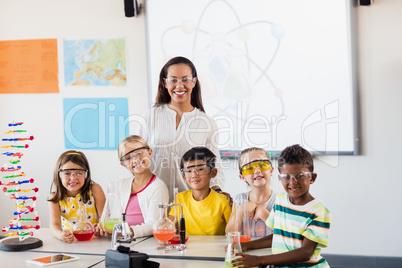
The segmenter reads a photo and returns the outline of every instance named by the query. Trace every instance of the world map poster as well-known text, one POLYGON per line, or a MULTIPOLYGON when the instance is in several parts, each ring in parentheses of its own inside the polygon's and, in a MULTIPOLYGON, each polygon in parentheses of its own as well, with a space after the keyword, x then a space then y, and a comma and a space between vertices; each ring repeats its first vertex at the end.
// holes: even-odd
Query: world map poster
POLYGON ((125 39, 100 39, 98 40, 64 40, 63 44, 64 50, 64 78, 66 86, 126 86, 126 46, 125 39))

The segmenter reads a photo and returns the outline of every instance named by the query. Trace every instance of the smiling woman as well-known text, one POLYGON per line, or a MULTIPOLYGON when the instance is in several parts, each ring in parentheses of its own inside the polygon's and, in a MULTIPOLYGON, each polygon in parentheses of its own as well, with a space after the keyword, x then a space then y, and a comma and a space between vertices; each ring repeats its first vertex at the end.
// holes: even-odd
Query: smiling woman
POLYGON ((158 91, 156 98, 155 106, 145 115, 145 122, 138 131, 143 138, 149 143, 154 152, 151 159, 151 170, 167 184, 169 190, 170 200, 172 202, 174 188, 178 188, 179 193, 189 189, 181 175, 179 164, 181 157, 190 149, 197 146, 204 146, 211 150, 217 157, 218 174, 215 178, 211 179, 210 187, 220 192, 224 182, 224 178, 222 169, 220 165, 221 161, 219 151, 217 145, 219 141, 217 125, 213 119, 206 115, 202 102, 200 81, 198 80, 196 68, 191 61, 183 57, 176 57, 169 60, 163 67, 160 73, 158 91))

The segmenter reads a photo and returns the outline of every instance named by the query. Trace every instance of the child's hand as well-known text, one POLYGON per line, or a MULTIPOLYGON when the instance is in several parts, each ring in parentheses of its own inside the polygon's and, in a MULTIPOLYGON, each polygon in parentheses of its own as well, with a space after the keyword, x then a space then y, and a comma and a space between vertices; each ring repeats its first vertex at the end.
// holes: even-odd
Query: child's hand
POLYGON ((270 213, 266 208, 265 206, 257 206, 255 212, 253 219, 255 222, 260 219, 265 222, 268 218, 270 213))
POLYGON ((244 242, 239 244, 241 244, 242 253, 243 252, 245 252, 249 250, 248 243, 250 242, 244 242))
POLYGON ((71 232, 67 230, 63 230, 60 234, 60 237, 62 241, 68 243, 72 243, 74 240, 74 236, 71 232))
POLYGON ((260 264, 260 257, 258 256, 250 255, 242 253, 236 253, 235 255, 239 257, 231 261, 232 267, 245 267, 243 268, 250 267, 258 267, 260 264))
POLYGON ((95 233, 97 233, 97 235, 102 236, 107 236, 112 235, 112 232, 114 231, 110 231, 104 228, 106 227, 103 227, 102 229, 102 224, 100 223, 96 223, 94 227, 95 227, 95 233))
POLYGON ((100 228, 100 223, 95 223, 94 226, 94 236, 100 236, 100 232, 101 226, 100 228))
POLYGON ((247 216, 247 218, 252 219, 253 219, 256 212, 257 204, 251 201, 248 202, 243 204, 239 207, 240 212, 242 209, 246 215, 244 215, 244 217, 247 216))

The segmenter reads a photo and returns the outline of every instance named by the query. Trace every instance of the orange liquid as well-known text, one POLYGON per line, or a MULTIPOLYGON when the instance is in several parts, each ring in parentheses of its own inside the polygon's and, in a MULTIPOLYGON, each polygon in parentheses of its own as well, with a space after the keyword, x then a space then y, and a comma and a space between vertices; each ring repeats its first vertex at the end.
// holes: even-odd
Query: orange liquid
MULTIPOLYGON (((240 242, 247 242, 251 241, 251 236, 245 235, 241 235, 240 238, 240 242)), ((238 241, 237 237, 235 237, 233 238, 234 242, 238 242, 238 241)))
POLYGON ((240 242, 247 242, 251 241, 251 237, 246 235, 241 235, 240 238, 240 242))
POLYGON ((157 240, 162 241, 167 241, 171 239, 175 234, 175 230, 169 229, 165 230, 158 230, 153 232, 153 234, 157 240))

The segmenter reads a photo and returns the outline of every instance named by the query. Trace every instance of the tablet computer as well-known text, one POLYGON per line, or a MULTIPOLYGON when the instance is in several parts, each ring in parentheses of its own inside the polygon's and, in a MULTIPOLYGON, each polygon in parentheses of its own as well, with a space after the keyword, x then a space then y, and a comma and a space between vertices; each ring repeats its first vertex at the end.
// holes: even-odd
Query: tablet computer
POLYGON ((26 260, 26 262, 39 265, 42 266, 47 266, 51 265, 60 264, 77 260, 79 259, 79 257, 65 254, 58 254, 56 255, 55 255, 43 257, 32 259, 26 260))

